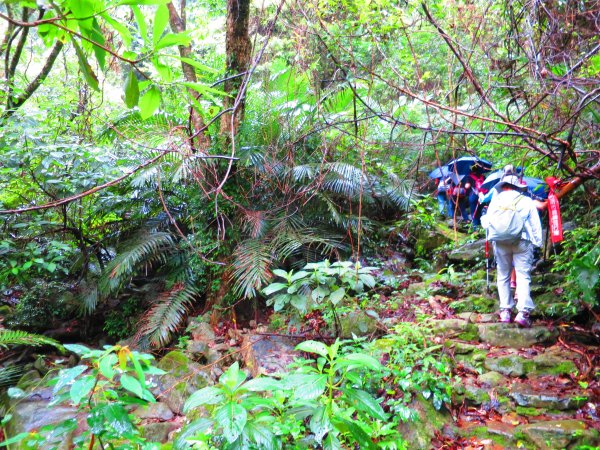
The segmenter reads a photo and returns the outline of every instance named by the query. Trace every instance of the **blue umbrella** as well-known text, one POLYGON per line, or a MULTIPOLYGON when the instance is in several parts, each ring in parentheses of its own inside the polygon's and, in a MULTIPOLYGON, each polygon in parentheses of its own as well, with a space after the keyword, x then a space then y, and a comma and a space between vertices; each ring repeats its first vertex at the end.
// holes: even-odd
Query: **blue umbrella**
POLYGON ((441 178, 445 178, 449 175, 449 171, 447 166, 445 165, 446 166, 441 166, 437 168, 430 172, 428 176, 431 178, 436 179, 441 178))
POLYGON ((466 156, 450 161, 447 165, 449 172, 454 172, 461 175, 467 175, 473 171, 476 168, 483 172, 487 172, 491 170, 492 163, 477 157, 466 156))
MULTIPOLYGON (((549 189, 546 183, 542 180, 531 177, 524 177, 520 178, 527 184, 528 191, 534 198, 547 200, 549 189)), ((495 187, 496 184, 500 181, 504 174, 504 170, 500 169, 487 176, 480 189, 489 190, 495 187)))

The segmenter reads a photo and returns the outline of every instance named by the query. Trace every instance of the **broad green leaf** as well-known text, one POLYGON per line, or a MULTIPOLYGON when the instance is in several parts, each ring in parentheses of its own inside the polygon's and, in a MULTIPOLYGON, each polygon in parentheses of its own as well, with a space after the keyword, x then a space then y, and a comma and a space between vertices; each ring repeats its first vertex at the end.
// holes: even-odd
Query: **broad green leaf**
POLYGON ((274 269, 272 273, 282 278, 284 278, 287 280, 289 276, 291 279, 291 275, 287 272, 283 270, 279 269, 274 269))
POLYGON ((219 379, 219 383, 229 391, 229 393, 233 393, 243 384, 247 377, 246 373, 239 368, 239 364, 237 361, 227 369, 219 379))
POLYGON ((219 72, 218 70, 200 63, 197 61, 190 58, 182 57, 181 58, 177 58, 184 62, 201 71, 210 73, 211 74, 218 74, 219 72))
POLYGON ((192 39, 188 32, 183 32, 174 34, 172 33, 164 35, 154 46, 155 51, 168 47, 173 46, 188 46, 192 39))
POLYGON ((320 443, 325 435, 331 431, 333 427, 327 415, 325 407, 319 407, 315 412, 311 418, 309 424, 309 428, 313 433, 317 442, 320 443))
POLYGON ((324 343, 316 341, 309 340, 301 343, 297 345, 295 349, 301 351, 311 353, 315 353, 326 358, 328 354, 328 347, 324 343))
POLYGON ((228 402, 216 411, 214 417, 216 422, 223 430, 223 434, 229 443, 235 441, 241 434, 247 421, 247 411, 240 405, 234 402, 228 402))
MULTIPOLYGON (((324 440, 323 439, 322 446, 323 450, 343 450, 344 448, 338 438, 334 433, 328 433, 324 440)), ((366 447, 364 448, 368 448, 370 447, 366 447)), ((361 449, 363 448, 362 446, 361 449)))
POLYGON ((336 304, 344 298, 346 292, 344 288, 340 287, 329 295, 329 299, 333 305, 338 305, 336 304))
POLYGON ((213 421, 209 419, 205 418, 200 418, 184 426, 182 430, 178 433, 173 444, 173 450, 186 450, 190 448, 190 445, 187 439, 197 435, 202 434, 210 429, 213 425, 213 421))
POLYGON ((268 377, 263 377, 255 378, 250 380, 244 384, 244 389, 255 392, 256 391, 268 391, 273 392, 282 389, 282 385, 280 381, 274 378, 268 377))
POLYGON ((368 416, 375 419, 386 421, 388 418, 387 414, 383 410, 380 404, 368 393, 362 390, 349 388, 343 390, 345 396, 347 401, 358 410, 364 413, 368 416))
POLYGON ((134 73, 133 68, 128 74, 124 88, 124 97, 125 103, 128 108, 133 108, 138 104, 139 98, 139 87, 137 78, 134 73))
POLYGON ((365 449, 369 450, 377 448, 373 442, 370 435, 365 432, 360 426, 359 423, 340 417, 335 417, 331 419, 333 424, 341 433, 350 434, 359 445, 361 450, 365 449))
POLYGON ((92 390, 96 382, 95 376, 88 375, 76 380, 71 386, 69 394, 72 401, 75 405, 78 405, 82 399, 88 396, 92 390))
POLYGON ((117 363, 117 357, 115 353, 110 353, 100 359, 98 365, 100 373, 105 377, 111 381, 116 372, 114 367, 117 363))
POLYGON ((80 344, 64 344, 64 348, 65 348, 70 351, 81 356, 86 354, 90 352, 89 348, 80 344))
POLYGON ((323 394, 325 390, 327 381, 327 376, 323 374, 291 374, 282 379, 282 383, 284 387, 293 391, 293 398, 301 400, 312 400, 317 398, 323 394))
POLYGON ((306 296, 302 295, 293 295, 291 296, 290 297, 290 304, 295 307, 298 311, 302 313, 306 312, 308 304, 308 299, 306 296))
POLYGON ((120 379, 120 384, 127 390, 133 393, 141 398, 143 395, 143 390, 142 386, 139 381, 135 378, 127 374, 123 374, 120 379))
POLYGON ((183 412, 186 413, 195 408, 199 406, 206 405, 212 405, 220 403, 224 400, 224 396, 221 389, 213 386, 209 386, 199 390, 193 393, 186 401, 183 408, 183 412))
MULTIPOLYGON (((185 82, 182 84, 196 91, 201 94, 205 94, 210 93, 215 94, 221 96, 225 96, 229 95, 225 92, 211 87, 201 83, 185 82)), ((272 272, 287 279, 288 275, 286 272, 278 269, 276 269, 272 272), (279 275, 278 271, 286 274, 284 275, 279 275)))
POLYGON ((169 21, 169 12, 167 6, 163 5, 159 5, 156 10, 154 19, 153 30, 153 45, 155 48, 160 39, 161 40, 162 35, 169 21))
POLYGON ((345 367, 349 370, 352 370, 356 368, 365 368, 376 371, 379 371, 383 369, 382 365, 378 360, 371 356, 363 353, 355 353, 344 356, 336 361, 336 366, 342 368, 340 367, 345 367))
POLYGON ((143 39, 146 45, 149 46, 149 43, 147 26, 144 15, 140 9, 137 5, 140 4, 136 1, 133 1, 129 3, 122 3, 124 4, 128 4, 132 5, 131 8, 137 23, 138 29, 140 35, 143 39))
POLYGON ((95 17, 92 22, 92 26, 88 36, 96 43, 101 45, 92 45, 93 50, 99 65, 102 71, 105 71, 105 62, 107 53, 103 47, 105 44, 105 39, 99 24, 95 17))
POLYGON ((103 411, 104 415, 104 430, 109 429, 117 435, 123 437, 132 435, 134 433, 135 429, 124 407, 119 404, 110 404, 105 407, 103 411))
POLYGON ((17 443, 21 441, 30 435, 30 433, 28 432, 24 432, 16 435, 4 441, 0 442, 0 447, 7 447, 7 448, 11 445, 17 443))
POLYGON ((132 39, 131 33, 129 31, 126 26, 119 22, 113 18, 107 13, 101 13, 101 17, 109 24, 118 32, 126 48, 130 47, 132 39))
POLYGON ((168 83, 172 82, 173 78, 173 73, 170 67, 166 65, 161 63, 158 57, 154 57, 156 58, 152 58, 152 63, 156 70, 159 74, 161 78, 164 82, 168 83))
POLYGON ((76 40, 72 41, 78 60, 80 69, 84 76, 89 86, 94 90, 99 91, 99 83, 97 78, 92 68, 89 63, 85 54, 76 40))
POLYGON ((141 98, 139 101, 140 115, 143 120, 151 117, 158 108, 160 104, 161 99, 161 95, 159 89, 155 86, 151 86, 141 98))
POLYGON ((274 311, 277 312, 283 309, 289 302, 291 298, 292 297, 288 294, 282 294, 275 296, 273 299, 274 304, 273 302, 274 311))
POLYGON ((271 284, 264 288, 263 290, 263 294, 266 295, 270 295, 281 290, 285 288, 287 288, 287 284, 281 283, 271 283, 271 284))
POLYGON ((291 280, 292 282, 306 277, 310 275, 310 273, 305 271, 300 271, 298 272, 293 274, 291 278, 291 280))
MULTIPOLYGON (((56 384, 53 389, 54 394, 58 393, 63 388, 67 386, 73 382, 73 380, 83 373, 88 367, 83 365, 79 365, 72 368, 60 370, 58 376, 58 380, 56 384)), ((72 344, 65 344, 65 348, 74 345, 72 344)))

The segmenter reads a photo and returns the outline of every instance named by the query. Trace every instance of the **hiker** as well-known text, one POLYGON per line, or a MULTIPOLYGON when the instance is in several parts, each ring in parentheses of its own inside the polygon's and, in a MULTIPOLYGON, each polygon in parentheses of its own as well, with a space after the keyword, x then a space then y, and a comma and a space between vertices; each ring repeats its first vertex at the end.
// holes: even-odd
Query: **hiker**
POLYGON ((525 195, 528 186, 515 175, 504 176, 496 186, 498 192, 492 199, 486 215, 482 217, 482 225, 487 231, 490 239, 493 243, 495 256, 497 264, 497 284, 500 307, 500 322, 510 323, 512 319, 511 313, 515 302, 511 292, 510 279, 512 268, 516 273, 517 315, 513 321, 522 327, 531 327, 530 313, 535 307, 530 295, 530 275, 533 263, 534 247, 542 247, 542 229, 538 211, 532 199, 525 195))
POLYGON ((483 195, 488 191, 481 188, 485 178, 479 167, 475 167, 468 176, 471 189, 468 199, 469 207, 471 215, 472 225, 474 232, 481 224, 480 220, 482 213, 483 206, 479 200, 479 194, 483 195))
POLYGON ((450 188, 451 180, 443 177, 436 179, 437 185, 437 197, 439 210, 439 214, 442 216, 448 215, 449 219, 452 215, 449 196, 448 195, 448 191, 450 188))
POLYGON ((471 186, 470 179, 464 178, 457 183, 452 183, 448 192, 450 196, 450 203, 451 213, 450 217, 453 218, 456 223, 457 221, 457 213, 458 211, 463 222, 469 222, 470 218, 468 210, 468 200, 471 190, 471 186))

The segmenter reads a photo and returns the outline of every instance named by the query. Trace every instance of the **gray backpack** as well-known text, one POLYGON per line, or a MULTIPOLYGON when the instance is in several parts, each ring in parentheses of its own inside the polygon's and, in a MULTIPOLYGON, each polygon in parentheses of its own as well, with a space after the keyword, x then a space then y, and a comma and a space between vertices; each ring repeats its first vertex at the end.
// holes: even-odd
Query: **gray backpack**
POLYGON ((517 211, 517 203, 524 197, 520 194, 514 201, 497 207, 491 211, 488 211, 486 220, 487 224, 488 240, 499 242, 516 241, 520 240, 525 226, 525 221, 517 211))

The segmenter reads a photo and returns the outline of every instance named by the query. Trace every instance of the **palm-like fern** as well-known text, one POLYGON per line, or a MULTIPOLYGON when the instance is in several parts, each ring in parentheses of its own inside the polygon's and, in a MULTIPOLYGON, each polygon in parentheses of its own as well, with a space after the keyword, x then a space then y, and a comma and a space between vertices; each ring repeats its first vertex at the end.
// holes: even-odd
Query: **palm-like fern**
MULTIPOLYGON (((60 350, 64 350, 63 346, 57 341, 48 337, 19 330, 0 329, 0 347, 5 349, 11 346, 23 345, 36 347, 49 345, 55 347, 60 350)), ((22 365, 15 365, 13 366, 0 368, 0 388, 12 385, 20 378, 24 370, 22 365)))
POLYGON ((35 347, 48 345, 53 346, 59 349, 63 349, 62 345, 57 341, 48 337, 19 330, 0 329, 0 347, 6 348, 10 345, 22 345, 33 346, 35 347))

